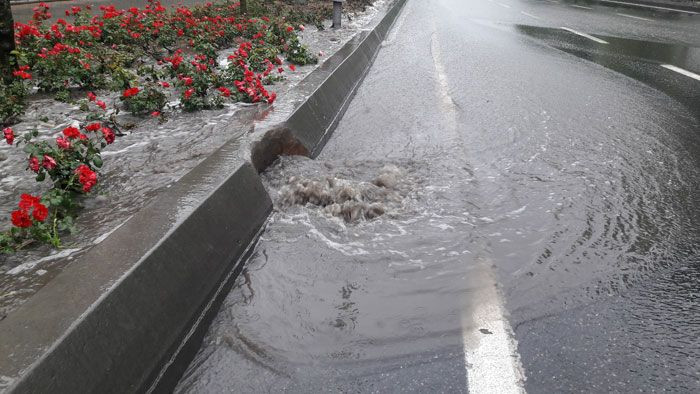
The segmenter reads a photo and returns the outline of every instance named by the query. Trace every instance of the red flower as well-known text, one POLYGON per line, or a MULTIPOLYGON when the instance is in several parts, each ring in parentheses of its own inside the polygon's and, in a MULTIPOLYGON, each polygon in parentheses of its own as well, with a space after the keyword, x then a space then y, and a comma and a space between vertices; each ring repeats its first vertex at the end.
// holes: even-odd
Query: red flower
POLYGON ((124 89, 123 96, 125 98, 131 97, 137 95, 139 92, 140 91, 138 87, 132 87, 134 88, 129 88, 125 90, 124 89))
POLYGON ((106 105, 104 101, 97 100, 96 103, 96 105, 104 110, 106 110, 106 105))
POLYGON ((63 134, 70 139, 80 138, 81 134, 78 128, 71 126, 69 127, 68 127, 63 130, 63 134))
POLYGON ((93 92, 89 92, 88 91, 87 96, 89 100, 90 101, 94 101, 98 98, 97 97, 93 92))
POLYGON ((44 155, 43 159, 42 166, 48 170, 51 170, 55 168, 57 164, 55 160, 55 159, 50 156, 46 155, 44 155))
POLYGON ((29 167, 32 171, 37 172, 39 171, 40 167, 38 159, 35 157, 31 157, 29 160, 29 167))
POLYGON ((95 172, 90 169, 86 164, 82 164, 78 167, 77 167, 75 172, 79 175, 79 181, 83 186, 83 192, 87 193, 97 182, 97 176, 95 172))
POLYGON ((32 217, 36 220, 40 222, 44 222, 48 215, 48 210, 46 206, 40 203, 36 203, 38 204, 34 205, 34 209, 32 213, 32 217))
POLYGON ((281 67, 278 67, 277 71, 279 72, 277 73, 281 73, 285 70, 281 67))
POLYGON ((31 227, 32 223, 31 219, 28 212, 24 210, 16 210, 11 213, 12 224, 17 227, 24 228, 31 227))
POLYGON ((30 79, 32 78, 31 74, 25 71, 19 70, 15 70, 17 71, 13 71, 13 76, 22 78, 23 79, 30 79))
POLYGON ((115 139, 115 135, 111 128, 106 127, 103 127, 101 131, 108 145, 109 144, 113 143, 115 139))
POLYGON ((4 137, 7 143, 11 145, 12 145, 15 137, 13 130, 13 129, 8 127, 3 130, 4 137))
POLYGON ((228 88, 224 87, 219 87, 218 89, 224 97, 229 97, 231 94, 230 90, 228 88))
POLYGON ((158 117, 162 114, 158 111, 153 111, 151 114, 152 117, 158 117))
POLYGON ((94 132, 100 129, 101 127, 100 123, 93 123, 88 125, 84 128, 88 131, 94 132))
POLYGON ((170 86, 170 84, 168 82, 164 81, 159 83, 161 84, 161 86, 165 88, 169 88, 170 86))
POLYGON ((184 97, 185 99, 189 99, 192 95, 194 93, 194 89, 190 88, 184 92, 184 97))
POLYGON ((70 149, 71 145, 69 140, 62 137, 57 137, 56 141, 59 148, 64 149, 70 149))
POLYGON ((299 25, 299 29, 302 31, 306 30, 305 29, 304 25, 299 25))
POLYGON ((193 81, 194 80, 190 77, 183 77, 182 80, 185 86, 189 86, 192 85, 193 81))
POLYGON ((289 68, 291 71, 295 71, 296 69, 296 68, 294 64, 290 64, 289 67, 289 68))
POLYGON ((27 211, 31 209, 33 207, 40 203, 40 197, 36 197, 25 193, 20 196, 20 201, 18 205, 21 210, 27 211))
POLYGON ((294 31, 294 27, 290 26, 289 25, 286 29, 287 32, 291 32, 294 31))

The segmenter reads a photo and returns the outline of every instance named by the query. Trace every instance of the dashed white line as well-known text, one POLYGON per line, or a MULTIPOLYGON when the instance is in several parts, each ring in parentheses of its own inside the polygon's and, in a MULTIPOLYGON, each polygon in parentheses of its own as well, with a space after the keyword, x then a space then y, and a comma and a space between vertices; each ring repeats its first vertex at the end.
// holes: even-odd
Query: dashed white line
POLYGON ((505 8, 510 8, 512 7, 506 4, 500 3, 496 3, 499 5, 505 8))
POLYGON ((677 9, 665 7, 648 5, 642 4, 623 2, 619 1, 607 0, 600 0, 601 2, 608 3, 619 4, 647 8, 665 10, 691 14, 700 14, 699 12, 697 12, 686 10, 677 9))
POLYGON ((541 19, 541 18, 532 14, 528 13, 524 11, 521 11, 522 14, 535 19, 541 19))
POLYGON ((469 393, 488 394, 498 394, 525 393, 523 386, 525 376, 517 349, 517 344, 511 327, 506 316, 504 303, 488 264, 482 264, 474 274, 473 280, 476 287, 469 295, 470 313, 463 316, 463 341, 468 389, 469 393))
POLYGON ((651 19, 645 18, 632 15, 621 13, 616 13, 617 15, 630 18, 647 21, 654 21, 651 19))
POLYGON ((440 102, 442 109, 441 113, 445 115, 446 127, 449 131, 455 131, 457 122, 457 108, 451 95, 445 67, 442 58, 441 49, 438 37, 437 36, 437 26, 435 21, 433 21, 433 32, 431 38, 430 50, 432 55, 436 73, 438 85, 438 94, 441 98, 440 102))
POLYGON ((700 75, 673 65, 667 64, 663 64, 660 66, 670 70, 700 81, 700 75))
POLYGON ((569 6, 582 9, 591 10, 592 10, 592 7, 583 6, 579 5, 577 5, 573 4, 569 6))
POLYGON ((608 42, 598 38, 585 33, 579 32, 573 29, 565 27, 559 27, 562 29, 568 31, 572 33, 586 38, 601 44, 609 44, 608 42))

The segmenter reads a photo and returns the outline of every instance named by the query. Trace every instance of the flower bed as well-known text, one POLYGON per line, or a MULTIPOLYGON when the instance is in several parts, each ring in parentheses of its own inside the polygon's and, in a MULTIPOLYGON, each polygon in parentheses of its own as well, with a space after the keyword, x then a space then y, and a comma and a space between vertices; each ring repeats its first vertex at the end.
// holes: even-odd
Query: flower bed
MULTIPOLYGON (((20 122, 11 126, 17 135, 15 143, 25 134, 36 129, 39 133, 33 140, 54 143, 66 127, 85 123, 85 105, 91 106, 93 112, 102 113, 101 101, 107 106, 105 117, 120 125, 119 135, 99 153, 105 162, 98 172, 98 182, 87 195, 79 194, 76 200, 84 207, 71 226, 77 231, 61 233, 61 248, 36 242, 11 254, 0 254, 0 320, 56 276, 75 257, 106 238, 109 234, 159 195, 160 191, 175 182, 227 141, 235 141, 250 131, 254 123, 283 121, 304 98, 308 91, 296 89, 295 85, 314 69, 315 65, 299 66, 294 73, 289 71, 289 64, 284 61, 284 78, 269 89, 279 93, 274 105, 238 103, 225 99, 222 108, 194 112, 182 111, 179 93, 173 87, 165 89, 167 100, 162 116, 135 116, 124 110, 116 111, 122 104, 123 91, 97 90, 71 91, 75 98, 68 102, 56 101, 50 93, 36 92, 27 97, 25 115, 20 122), (95 100, 90 102, 89 92, 95 92, 95 100)), ((0 223, 0 227, 11 228, 11 212, 17 209, 22 194, 43 195, 50 186, 49 181, 35 182, 36 173, 28 169, 27 153, 0 140, 0 223)), ((309 25, 299 37, 312 53, 324 56, 334 52, 361 29, 365 28, 387 4, 384 0, 379 0, 365 12, 349 14, 352 20, 345 19, 342 30, 329 29, 330 20, 323 21, 325 29, 321 31, 309 25)), ((229 55, 239 47, 237 42, 234 48, 218 50, 217 62, 226 68, 229 55)), ((80 131, 84 134, 93 133, 92 138, 99 137, 97 133, 80 131)))
POLYGON ((52 138, 39 138, 40 132, 36 129, 17 135, 12 127, 3 128, 5 143, 22 148, 27 156, 27 168, 34 173, 36 182, 48 182, 51 187, 40 195, 22 194, 16 209, 11 214, 12 229, 0 234, 0 251, 11 252, 34 241, 60 246, 60 235, 73 229, 76 214, 80 207, 80 197, 93 191, 100 178, 98 173, 103 164, 102 150, 126 133, 127 126, 119 121, 119 113, 127 111, 136 116, 149 116, 161 119, 174 112, 222 108, 225 102, 273 103, 277 95, 266 87, 281 78, 284 55, 290 63, 287 69, 294 70, 294 63, 304 65, 318 60, 301 43, 297 33, 304 28, 281 18, 240 16, 237 3, 224 2, 188 8, 180 6, 171 12, 155 0, 151 0, 144 8, 117 9, 113 6, 102 6, 94 16, 89 8, 73 7, 65 12, 67 19, 60 18, 53 24, 46 23, 51 17, 48 4, 41 3, 35 8, 32 22, 15 24, 17 48, 15 53, 16 65, 13 77, 5 81, 0 99, 0 116, 5 124, 16 122, 23 113, 29 92, 52 94, 58 101, 77 102, 84 116, 79 122, 68 125, 52 138), (118 100, 104 101, 95 92, 121 92, 118 100), (236 49, 222 61, 221 51, 232 46, 236 49))

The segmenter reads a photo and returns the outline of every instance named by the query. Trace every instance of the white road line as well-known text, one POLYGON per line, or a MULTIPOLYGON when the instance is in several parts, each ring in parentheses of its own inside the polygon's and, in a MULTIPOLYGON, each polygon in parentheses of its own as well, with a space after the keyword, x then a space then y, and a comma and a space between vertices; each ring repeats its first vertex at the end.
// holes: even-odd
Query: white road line
POLYGON ((617 13, 617 15, 630 18, 647 21, 654 21, 651 19, 645 18, 632 15, 621 13, 617 13))
POLYGON ((668 64, 663 64, 660 66, 686 76, 697 80, 700 81, 700 75, 697 74, 687 70, 668 64))
POLYGON ((572 33, 586 38, 601 44, 609 44, 608 42, 593 36, 565 27, 559 27, 562 29, 568 31, 572 33))
POLYGON ((510 8, 512 7, 506 4, 500 3, 496 3, 499 5, 505 8, 510 8))
POLYGON ((437 26, 434 21, 434 29, 431 38, 431 55, 432 55, 435 68, 438 85, 437 93, 440 98, 441 112, 445 117, 446 127, 449 131, 455 131, 457 122, 457 108, 451 95, 445 67, 442 58, 441 50, 437 34, 437 26))
POLYGON ((521 12, 522 14, 535 19, 541 19, 541 18, 532 14, 522 11, 521 12))
POLYGON ((498 394, 525 393, 524 386, 525 376, 517 349, 517 344, 511 327, 505 315, 503 300, 497 287, 488 264, 484 264, 476 269, 472 278, 474 284, 473 291, 469 292, 469 314, 463 316, 463 342, 467 372, 468 393, 487 394, 498 394))
POLYGON ((608 3, 619 4, 647 8, 665 10, 673 11, 683 13, 696 14, 700 14, 699 12, 697 12, 686 10, 677 9, 665 7, 648 5, 642 4, 623 2, 619 1, 607 0, 600 0, 601 2, 608 3))
POLYGON ((590 7, 578 5, 573 4, 569 6, 582 9, 591 10, 593 9, 590 7))

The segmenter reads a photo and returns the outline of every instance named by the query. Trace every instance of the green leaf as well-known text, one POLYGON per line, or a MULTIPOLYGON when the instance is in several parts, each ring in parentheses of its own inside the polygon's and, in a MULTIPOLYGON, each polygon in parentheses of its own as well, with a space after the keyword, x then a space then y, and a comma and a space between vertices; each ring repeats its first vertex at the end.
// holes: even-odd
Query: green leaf
POLYGON ((101 168, 103 164, 103 162, 100 156, 96 154, 93 158, 92 160, 94 164, 97 168, 101 168))
POLYGON ((45 180, 45 178, 46 174, 42 171, 36 176, 36 180, 37 182, 41 182, 45 180))

